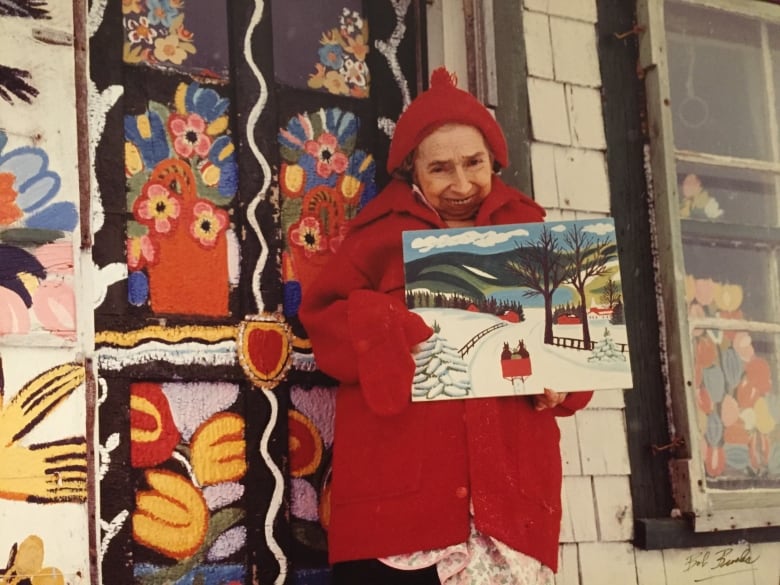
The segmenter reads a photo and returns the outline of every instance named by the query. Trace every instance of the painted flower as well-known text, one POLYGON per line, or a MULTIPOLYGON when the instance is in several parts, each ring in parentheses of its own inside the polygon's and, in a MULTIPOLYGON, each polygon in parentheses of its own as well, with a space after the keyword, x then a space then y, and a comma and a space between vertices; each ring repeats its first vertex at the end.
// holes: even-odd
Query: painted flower
POLYGON ((369 46, 365 41, 362 35, 358 35, 355 37, 348 37, 345 39, 347 43, 346 52, 351 54, 359 61, 364 61, 369 50, 369 46))
POLYGON ((316 428, 310 419, 304 415, 292 409, 288 413, 288 434, 290 475, 296 479, 313 473, 319 466, 321 461, 323 450, 322 440, 316 428))
POLYGON ((149 22, 153 25, 160 25, 166 28, 170 27, 174 18, 179 15, 179 10, 171 5, 170 0, 147 0, 149 22))
POLYGON ((324 43, 318 50, 319 59, 321 64, 326 67, 333 70, 339 70, 343 64, 343 49, 338 43, 324 43))
POLYGON ((299 246, 303 248, 306 256, 310 256, 314 254, 328 249, 327 238, 322 232, 321 225, 317 218, 311 216, 307 216, 300 219, 301 220, 291 226, 289 232, 289 240, 291 244, 299 246))
POLYGON ((78 213, 73 202, 50 203, 58 194, 61 184, 60 175, 48 169, 49 159, 45 151, 36 147, 22 147, 0 155, 0 219, 0 225, 9 225, 15 222, 26 228, 45 229, 72 232, 78 223, 78 213), (23 212, 23 217, 18 217, 18 211, 23 212), (11 223, 11 217, 17 218, 11 223))
POLYGON ((155 470, 147 470, 145 474, 146 482, 151 489, 136 492, 135 510, 132 516, 132 533, 135 541, 172 559, 181 560, 193 556, 204 543, 209 523, 209 512, 202 493, 185 478, 171 471, 155 470))
POLYGON ((350 88, 343 76, 336 70, 326 72, 321 85, 326 88, 331 93, 337 95, 350 95, 350 88))
POLYGON ((175 424, 168 401, 159 384, 153 383, 132 383, 130 391, 130 431, 131 445, 130 449, 131 465, 136 468, 154 467, 167 460, 180 440, 181 436, 175 424))
POLYGON ((244 476, 247 470, 246 454, 245 427, 244 419, 239 415, 234 413, 224 412, 215 415, 201 425, 193 435, 190 442, 191 448, 191 460, 195 476, 200 485, 205 486, 226 482, 238 481, 244 476))
POLYGON ((147 235, 143 235, 138 237, 131 237, 126 240, 126 255, 128 267, 132 270, 141 270, 144 266, 155 264, 158 258, 157 254, 158 252, 152 239, 147 235))
POLYGON ((151 26, 147 16, 140 16, 137 18, 125 18, 125 28, 127 32, 127 37, 131 44, 140 44, 151 45, 158 34, 156 30, 151 26))
POLYGON ((347 83, 357 86, 359 88, 365 88, 368 83, 368 68, 365 63, 365 62, 348 58, 344 60, 339 72, 345 79, 347 83))
POLYGON ((5 226, 10 225, 20 219, 23 215, 22 211, 16 203, 17 193, 13 186, 15 177, 9 173, 2 173, 0 176, 0 226, 5 226))
POLYGON ((214 136, 225 131, 228 127, 228 119, 226 113, 230 101, 220 96, 215 90, 208 88, 203 88, 197 83, 188 84, 182 83, 177 89, 174 100, 177 113, 184 115, 192 113, 200 116, 208 125, 207 134, 214 136))
POLYGON ((152 228, 158 233, 167 234, 172 231, 181 212, 181 206, 178 200, 165 186, 155 183, 147 183, 143 186, 141 195, 137 198, 133 205, 133 212, 136 219, 140 222, 152 228))
POLYGON ((172 114, 168 120, 168 127, 173 138, 173 143, 174 149, 178 155, 186 158, 190 158, 195 154, 202 158, 207 156, 211 147, 212 142, 210 137, 206 134, 207 128, 206 121, 198 114, 192 113, 188 115, 172 114))
POLYGON ((219 235, 225 231, 229 223, 228 213, 223 210, 218 208, 206 200, 199 200, 193 207, 193 220, 190 226, 190 233, 203 247, 210 248, 216 245, 219 235))
POLYGON ((338 149, 338 140, 332 133, 324 132, 315 140, 308 140, 304 145, 305 151, 309 154, 314 157, 317 162, 316 167, 317 174, 323 177, 327 178, 334 172, 339 174, 344 172, 349 161, 346 155, 338 149))
POLYGON ((341 33, 350 36, 356 32, 360 32, 363 27, 363 21, 360 15, 357 11, 351 11, 346 7, 342 9, 342 13, 339 18, 339 22, 341 33))
POLYGON ((170 62, 179 66, 187 57, 189 53, 195 53, 195 47, 190 43, 182 42, 178 34, 175 33, 156 39, 154 43, 154 57, 161 62, 170 62))
MULTIPOLYGON (((170 156, 170 148, 168 144, 163 120, 156 112, 148 110, 142 114, 125 116, 124 123, 125 138, 138 149, 143 165, 148 169, 152 169, 163 160, 170 156)), ((126 170, 132 171, 138 169, 138 163, 133 152, 128 153, 126 146, 125 157, 126 170)))
POLYGON ((128 14, 133 13, 137 14, 141 12, 141 0, 122 0, 122 14, 128 14))
POLYGON ((218 171, 218 179, 216 183, 219 194, 227 198, 232 197, 238 190, 238 166, 235 154, 235 148, 233 143, 229 136, 223 135, 214 140, 208 156, 209 161, 218 171))
POLYGON ((75 341, 76 337, 76 307, 75 294, 72 286, 69 281, 61 277, 49 277, 40 283, 33 294, 32 311, 38 321, 48 332, 68 340, 75 341))
POLYGON ((306 182, 306 171, 298 164, 282 163, 279 175, 280 184, 284 194, 287 197, 297 197, 301 195, 304 189, 306 182))

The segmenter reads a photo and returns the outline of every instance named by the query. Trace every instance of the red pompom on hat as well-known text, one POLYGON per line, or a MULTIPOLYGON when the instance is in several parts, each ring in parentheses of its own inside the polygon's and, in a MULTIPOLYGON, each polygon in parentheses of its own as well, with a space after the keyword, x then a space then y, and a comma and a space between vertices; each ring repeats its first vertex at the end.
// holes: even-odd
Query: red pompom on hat
POLYGON ((409 153, 428 135, 439 127, 449 123, 458 123, 477 127, 482 133, 499 166, 504 167, 508 164, 507 144, 501 128, 489 110, 468 92, 457 88, 456 77, 441 66, 432 72, 429 89, 418 95, 401 115, 397 123, 388 154, 387 169, 390 174, 397 169, 409 153))

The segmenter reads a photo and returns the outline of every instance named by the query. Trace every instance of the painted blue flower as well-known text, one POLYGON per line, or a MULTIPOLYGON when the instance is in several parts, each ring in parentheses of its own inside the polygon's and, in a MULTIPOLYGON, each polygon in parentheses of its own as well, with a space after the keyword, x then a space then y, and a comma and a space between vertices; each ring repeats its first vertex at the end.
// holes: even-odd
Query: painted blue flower
POLYGON ((15 203, 24 214, 20 220, 22 226, 30 228, 66 231, 73 231, 78 223, 78 213, 74 202, 63 202, 51 203, 58 193, 61 185, 60 175, 48 169, 49 159, 45 151, 36 147, 22 147, 10 151, 0 156, 0 175, 9 175, 13 177, 11 187, 16 194, 15 203))
POLYGON ((170 149, 167 139, 164 122, 156 112, 148 111, 137 116, 129 115, 125 116, 124 124, 125 138, 135 144, 138 148, 146 168, 152 169, 160 162, 170 156, 170 149))
POLYGON ((213 143, 209 153, 209 159, 214 165, 220 169, 220 173, 218 185, 218 192, 224 197, 232 197, 238 191, 238 167, 235 154, 234 146, 229 136, 220 136, 213 143))
POLYGON ((226 113, 229 106, 229 100, 220 96, 215 90, 208 88, 203 88, 197 83, 191 83, 186 89, 184 100, 184 105, 187 112, 199 114, 205 120, 210 123, 226 113))
POLYGON ((341 46, 335 43, 331 44, 329 43, 320 47, 318 53, 321 64, 331 69, 338 70, 342 67, 343 61, 343 50, 341 46))
POLYGON ((161 25, 169 29, 173 20, 179 13, 178 8, 172 7, 169 0, 147 0, 148 12, 147 16, 148 20, 151 25, 161 25))

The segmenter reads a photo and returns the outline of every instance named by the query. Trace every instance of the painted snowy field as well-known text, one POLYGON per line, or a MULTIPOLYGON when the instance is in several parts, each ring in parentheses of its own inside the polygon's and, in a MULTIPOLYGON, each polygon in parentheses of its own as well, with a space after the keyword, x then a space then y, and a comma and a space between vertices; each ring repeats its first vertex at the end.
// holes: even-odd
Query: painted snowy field
MULTIPOLYGON (((543 343, 544 325, 544 311, 540 308, 524 308, 526 320, 521 323, 508 323, 492 315, 454 309, 414 308, 432 327, 436 322, 440 328, 438 349, 444 343, 451 350, 440 355, 441 361, 446 362, 453 349, 460 349, 479 332, 495 325, 501 325, 480 339, 464 358, 465 366, 455 363, 449 373, 445 364, 436 363, 436 377, 445 381, 437 385, 433 379, 429 358, 418 360, 416 381, 426 386, 413 388, 413 400, 419 401, 473 397, 500 396, 543 393, 544 387, 559 391, 571 391, 631 388, 632 382, 628 353, 625 361, 610 361, 588 360, 594 352, 550 346, 543 343), (522 338, 530 355, 532 374, 522 379, 509 380, 502 377, 500 357, 504 343, 515 349, 522 338), (464 391, 459 369, 464 369, 470 387, 464 391)), ((615 344, 627 343, 625 325, 611 325, 607 319, 589 320, 591 337, 598 349, 606 328, 615 344)), ((554 336, 582 339, 582 325, 554 325, 554 336)), ((421 348, 432 350, 433 339, 421 348)), ((459 362, 456 355, 453 362, 459 362)))

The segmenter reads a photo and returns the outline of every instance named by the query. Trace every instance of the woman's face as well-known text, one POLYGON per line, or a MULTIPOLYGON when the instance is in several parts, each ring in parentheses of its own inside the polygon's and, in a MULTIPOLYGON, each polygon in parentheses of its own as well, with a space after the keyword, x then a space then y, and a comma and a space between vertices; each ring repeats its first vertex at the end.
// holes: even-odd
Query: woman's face
POLYGON ((492 157, 482 133, 476 127, 460 124, 448 124, 437 129, 422 140, 417 148, 413 168, 413 180, 427 200, 445 222, 463 222, 474 218, 482 202, 490 192, 492 180, 492 157))

